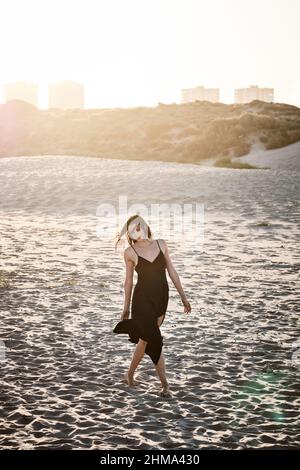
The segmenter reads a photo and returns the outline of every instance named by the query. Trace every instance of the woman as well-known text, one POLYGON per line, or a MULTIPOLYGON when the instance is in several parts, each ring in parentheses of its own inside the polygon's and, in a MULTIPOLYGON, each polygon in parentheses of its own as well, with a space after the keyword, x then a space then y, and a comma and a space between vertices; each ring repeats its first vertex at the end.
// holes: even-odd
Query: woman
POLYGON ((166 268, 182 300, 185 313, 191 313, 191 307, 184 292, 178 275, 173 265, 169 255, 167 244, 164 239, 153 240, 150 228, 141 216, 133 215, 125 223, 119 236, 116 245, 124 234, 126 234, 129 245, 124 252, 124 259, 126 266, 126 277, 124 285, 125 291, 125 299, 123 312, 120 320, 113 330, 114 333, 125 333, 129 335, 129 341, 137 344, 128 370, 124 379, 128 385, 136 385, 134 378, 134 373, 145 353, 150 356, 162 385, 161 396, 172 396, 166 376, 164 359, 162 350, 163 338, 160 331, 160 327, 165 318, 169 297, 169 288, 166 276, 166 268), (131 319, 129 319, 129 311, 133 282, 134 269, 138 275, 132 298, 131 319))

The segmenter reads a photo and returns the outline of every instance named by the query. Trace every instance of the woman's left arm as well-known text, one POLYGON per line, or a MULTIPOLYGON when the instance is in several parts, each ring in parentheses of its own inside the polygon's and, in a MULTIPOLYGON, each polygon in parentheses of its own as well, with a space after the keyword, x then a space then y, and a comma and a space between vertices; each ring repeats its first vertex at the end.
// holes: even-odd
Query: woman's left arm
POLYGON ((180 296, 184 306, 184 312, 186 313, 190 313, 191 311, 191 306, 186 296, 180 280, 180 278, 175 268, 171 259, 169 251, 168 246, 165 240, 161 240, 165 257, 167 270, 170 277, 180 296))

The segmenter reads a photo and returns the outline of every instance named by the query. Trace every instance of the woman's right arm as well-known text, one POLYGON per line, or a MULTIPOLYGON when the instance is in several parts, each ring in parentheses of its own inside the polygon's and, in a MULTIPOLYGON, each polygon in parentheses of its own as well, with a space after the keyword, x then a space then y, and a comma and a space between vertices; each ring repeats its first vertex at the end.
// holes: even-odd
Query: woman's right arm
POLYGON ((121 320, 122 320, 129 318, 131 297, 133 284, 134 264, 128 253, 128 247, 124 252, 124 259, 126 270, 125 276, 125 280, 123 285, 124 289, 124 306, 123 311, 121 316, 121 320))

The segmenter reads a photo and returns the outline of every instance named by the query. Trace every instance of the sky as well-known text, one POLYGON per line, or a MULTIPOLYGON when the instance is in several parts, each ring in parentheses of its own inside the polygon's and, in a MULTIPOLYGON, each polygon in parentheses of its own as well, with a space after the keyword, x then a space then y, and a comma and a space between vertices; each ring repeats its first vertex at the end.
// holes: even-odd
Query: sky
POLYGON ((300 35, 300 0, 0 0, 0 102, 4 101, 2 84, 23 80, 33 81, 39 85, 39 108, 47 108, 47 85, 65 80, 72 80, 85 84, 85 108, 149 106, 156 106, 158 102, 171 103, 181 101, 181 89, 201 85, 220 88, 220 102, 234 103, 234 89, 256 85, 275 89, 275 102, 288 103, 300 106, 300 62, 299 57, 300 35))

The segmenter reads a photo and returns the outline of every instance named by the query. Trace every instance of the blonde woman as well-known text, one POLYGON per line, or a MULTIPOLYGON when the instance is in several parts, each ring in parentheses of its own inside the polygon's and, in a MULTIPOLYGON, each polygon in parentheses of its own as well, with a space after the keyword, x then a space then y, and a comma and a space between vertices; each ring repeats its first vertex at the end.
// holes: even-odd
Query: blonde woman
POLYGON ((175 269, 170 258, 166 241, 162 239, 153 240, 151 229, 141 216, 133 215, 128 219, 119 235, 117 242, 126 234, 129 245, 124 251, 124 259, 126 266, 126 276, 124 284, 125 292, 124 308, 120 320, 112 332, 119 334, 125 333, 129 335, 129 341, 137 344, 128 370, 125 375, 124 381, 129 385, 136 385, 134 378, 134 373, 145 353, 149 356, 154 364, 162 386, 160 396, 172 396, 166 376, 165 365, 162 348, 163 344, 163 338, 160 331, 160 327, 164 320, 168 306, 169 296, 169 287, 166 275, 166 269, 180 295, 184 306, 184 313, 191 313, 191 306, 183 290, 178 274, 175 269), (133 291, 131 311, 131 317, 129 319, 131 295, 132 291, 134 270, 138 273, 138 279, 133 291))

